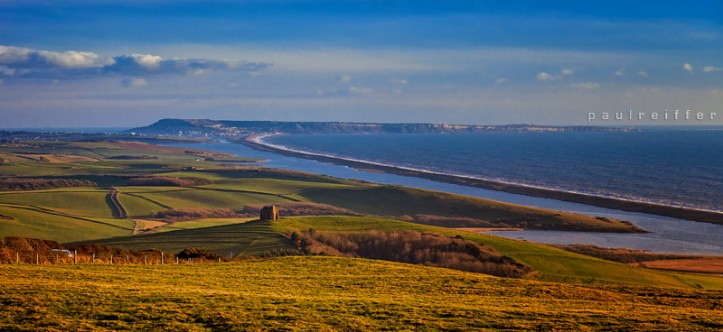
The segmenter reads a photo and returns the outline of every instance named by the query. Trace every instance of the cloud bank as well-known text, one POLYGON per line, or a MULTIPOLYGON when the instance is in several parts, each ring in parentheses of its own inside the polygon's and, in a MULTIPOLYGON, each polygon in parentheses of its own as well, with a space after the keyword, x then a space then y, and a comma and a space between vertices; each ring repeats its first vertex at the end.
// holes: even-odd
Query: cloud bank
POLYGON ((0 77, 33 78, 62 78, 95 77, 114 75, 129 75, 136 76, 159 75, 198 75, 210 72, 253 72, 272 66, 268 63, 258 63, 243 61, 237 62, 208 59, 187 59, 179 58, 165 59, 157 55, 141 54, 106 56, 84 51, 68 51, 60 52, 40 50, 0 45, 0 77))

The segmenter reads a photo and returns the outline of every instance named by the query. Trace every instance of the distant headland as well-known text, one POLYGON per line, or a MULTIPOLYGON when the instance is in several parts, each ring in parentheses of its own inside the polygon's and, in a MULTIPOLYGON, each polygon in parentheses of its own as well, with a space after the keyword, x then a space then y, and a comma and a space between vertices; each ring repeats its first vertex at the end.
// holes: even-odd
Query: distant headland
POLYGON ((634 128, 605 127, 597 126, 546 126, 527 124, 489 125, 478 125, 431 123, 370 123, 348 122, 305 122, 283 121, 240 121, 197 119, 169 119, 160 120, 148 126, 135 128, 125 131, 126 134, 145 135, 164 135, 190 137, 236 137, 264 133, 313 134, 396 133, 470 133, 500 131, 519 132, 560 132, 565 131, 586 132, 590 131, 603 132, 621 132, 638 131, 634 128))

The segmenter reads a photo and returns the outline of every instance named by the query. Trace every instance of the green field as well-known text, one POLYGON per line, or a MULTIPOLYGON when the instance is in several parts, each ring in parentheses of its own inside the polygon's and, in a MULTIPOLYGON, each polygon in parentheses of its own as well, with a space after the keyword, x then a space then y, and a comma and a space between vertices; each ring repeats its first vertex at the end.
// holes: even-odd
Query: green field
POLYGON ((313 229, 319 231, 354 232, 411 230, 444 234, 451 236, 459 235, 466 239, 481 243, 532 267, 537 272, 531 278, 547 281, 582 284, 608 284, 655 285, 667 287, 688 288, 702 287, 708 289, 723 289, 723 278, 701 277, 692 275, 682 276, 669 273, 650 270, 573 253, 545 245, 439 227, 429 226, 382 218, 343 216, 329 216, 327 217, 308 217, 286 218, 275 222, 257 221, 205 228, 185 230, 93 241, 107 246, 137 250, 143 250, 152 248, 169 252, 177 252, 188 247, 203 247, 208 248, 223 256, 241 257, 251 255, 259 255, 274 249, 292 248, 290 242, 281 236, 291 231, 313 229))
POLYGON ((282 330, 481 330, 493 329, 514 330, 680 330, 718 330, 723 328, 723 318, 720 309, 723 293, 719 292, 632 286, 583 286, 501 278, 437 268, 370 260, 323 257, 289 257, 232 263, 181 265, 54 265, 44 266, 22 265, 0 265, 0 330, 64 330, 87 331, 123 330, 206 331, 282 330))
MULTIPOLYGON (((191 225, 189 229, 127 237, 123 237, 100 240, 93 242, 114 247, 136 250, 155 249, 177 253, 185 248, 194 247, 203 247, 208 248, 225 257, 237 257, 258 255, 277 248, 291 248, 291 244, 267 221, 257 221, 241 222, 241 220, 231 220, 237 223, 212 227, 196 228, 191 225)), ((203 226, 210 224, 212 220, 201 221, 203 226)), ((187 222, 183 222, 176 225, 182 225, 187 222)), ((216 219, 217 222, 225 219, 216 219)))
POLYGON ((50 211, 22 206, 11 206, 0 204, 0 214, 14 218, 14 220, 0 220, 0 226, 3 236, 11 236, 50 239, 62 242, 73 242, 128 235, 132 234, 133 222, 129 220, 102 218, 84 218, 64 215, 50 211))

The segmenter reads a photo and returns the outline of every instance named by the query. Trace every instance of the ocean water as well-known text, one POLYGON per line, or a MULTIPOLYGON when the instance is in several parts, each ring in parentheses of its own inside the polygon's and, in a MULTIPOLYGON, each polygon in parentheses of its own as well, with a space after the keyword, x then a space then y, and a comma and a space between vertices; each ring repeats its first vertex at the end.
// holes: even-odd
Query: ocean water
POLYGON ((336 135, 283 135, 266 138, 267 142, 299 150, 446 173, 624 199, 718 211, 723 211, 723 130, 647 130, 638 132, 498 132, 467 134, 370 134, 336 135))
POLYGON ((498 235, 513 238, 545 243, 561 243, 566 244, 575 243, 592 244, 600 246, 628 248, 669 253, 678 253, 723 255, 723 226, 641 213, 622 211, 544 198, 533 197, 433 181, 421 178, 360 170, 345 166, 255 150, 241 144, 221 143, 180 143, 173 146, 204 149, 234 154, 240 156, 263 159, 266 167, 315 173, 349 179, 359 179, 379 183, 399 185, 430 190, 434 190, 496 200, 511 203, 596 216, 615 218, 631 222, 651 232, 639 234, 570 232, 511 231, 505 232, 493 232, 498 235))

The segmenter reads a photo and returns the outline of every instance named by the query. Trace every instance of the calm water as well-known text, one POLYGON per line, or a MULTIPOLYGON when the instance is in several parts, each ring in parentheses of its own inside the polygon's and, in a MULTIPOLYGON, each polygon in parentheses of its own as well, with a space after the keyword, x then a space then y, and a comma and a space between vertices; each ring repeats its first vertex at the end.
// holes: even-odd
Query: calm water
POLYGON ((723 130, 689 131, 659 131, 628 132, 612 132, 514 133, 500 132, 473 134, 383 134, 361 135, 288 135, 271 137, 266 141, 300 150, 447 173, 585 193, 631 200, 723 211, 723 130))
POLYGON ((652 232, 647 234, 631 234, 567 232, 538 232, 532 231, 510 232, 497 232, 498 235, 546 243, 583 243, 611 247, 621 247, 672 253, 689 253, 723 255, 723 226, 638 213, 621 211, 554 200, 525 196, 431 181, 424 179, 381 173, 361 171, 352 168, 305 159, 285 156, 254 150, 242 145, 225 143, 185 144, 179 146, 199 148, 235 154, 241 156, 266 159, 265 166, 275 168, 310 172, 343 178, 358 179, 380 183, 393 184, 425 189, 442 191, 497 200, 512 203, 592 215, 617 218, 630 221, 652 232))

